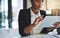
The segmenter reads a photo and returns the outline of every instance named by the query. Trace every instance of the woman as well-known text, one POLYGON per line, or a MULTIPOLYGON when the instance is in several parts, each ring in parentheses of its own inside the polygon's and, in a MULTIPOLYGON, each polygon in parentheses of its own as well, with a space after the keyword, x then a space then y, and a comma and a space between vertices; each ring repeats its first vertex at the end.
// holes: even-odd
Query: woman
POLYGON ((23 10, 25 9, 21 10, 20 10, 18 19, 19 27, 19 32, 21 36, 26 36, 30 35, 30 33, 34 28, 38 26, 39 23, 43 20, 46 15, 46 12, 44 10, 40 10, 41 6, 43 2, 43 0, 30 0, 32 5, 33 6, 28 9, 23 10))

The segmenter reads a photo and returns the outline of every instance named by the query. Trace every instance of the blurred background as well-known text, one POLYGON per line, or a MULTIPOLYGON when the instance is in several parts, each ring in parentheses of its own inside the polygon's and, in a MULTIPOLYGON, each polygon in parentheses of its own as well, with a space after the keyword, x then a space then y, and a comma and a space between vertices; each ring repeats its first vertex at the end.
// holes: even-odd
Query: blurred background
MULTIPOLYGON (((6 29, 11 28, 18 28, 18 16, 20 9, 26 9, 30 7, 31 7, 31 5, 30 0, 0 0, 0 30, 2 28, 6 29)), ((60 4, 60 0, 44 0, 43 4, 42 2, 43 6, 42 4, 41 10, 45 10, 48 17, 49 16, 60 16, 60 6, 59 2, 60 4)))
POLYGON ((18 14, 20 9, 23 9, 23 0, 0 0, 0 29, 3 28, 7 29, 10 28, 18 28, 18 14))
MULTIPOLYGON (((18 14, 19 14, 19 12, 21 9, 26 9, 28 8, 31 7, 31 3, 30 3, 30 0, 0 0, 0 38, 18 38, 17 36, 19 36, 18 29, 19 26, 18 26, 18 14), (13 28, 13 29, 10 29, 10 28, 13 28), (7 30, 7 29, 9 29, 7 30), (7 36, 8 35, 8 36, 7 36)), ((51 24, 54 21, 55 22, 55 20, 57 20, 60 19, 59 17, 55 17, 55 16, 60 16, 60 4, 59 3, 60 3, 60 0, 44 0, 44 2, 42 3, 43 5, 42 5, 41 10, 45 10, 46 11, 47 17, 45 18, 45 21, 47 20, 47 22, 43 22, 44 24, 41 25, 39 28, 42 28, 43 27, 43 25, 46 25, 46 23, 48 24, 50 24, 50 21, 52 21, 51 24), (51 18, 49 20, 46 19, 51 18), (51 16, 53 16, 51 17, 51 16), (53 18, 54 18, 54 19, 53 18), (56 18, 56 19, 55 18, 56 18), (58 18, 58 19, 57 19, 58 18), (53 19, 53 20, 52 19, 53 19), (54 19, 55 19, 55 20, 54 19), (48 23, 47 23, 48 22, 48 23)), ((48 25, 50 27, 50 26, 48 25)), ((35 32, 37 32, 35 31, 35 32)))

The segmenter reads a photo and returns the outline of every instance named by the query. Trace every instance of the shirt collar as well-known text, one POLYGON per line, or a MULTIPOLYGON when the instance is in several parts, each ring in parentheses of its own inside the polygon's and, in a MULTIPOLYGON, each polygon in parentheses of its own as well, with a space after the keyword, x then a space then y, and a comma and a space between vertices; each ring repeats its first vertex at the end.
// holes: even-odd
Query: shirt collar
POLYGON ((36 15, 41 16, 40 12, 39 10, 37 14, 34 14, 34 13, 30 7, 31 16, 35 16, 36 15))

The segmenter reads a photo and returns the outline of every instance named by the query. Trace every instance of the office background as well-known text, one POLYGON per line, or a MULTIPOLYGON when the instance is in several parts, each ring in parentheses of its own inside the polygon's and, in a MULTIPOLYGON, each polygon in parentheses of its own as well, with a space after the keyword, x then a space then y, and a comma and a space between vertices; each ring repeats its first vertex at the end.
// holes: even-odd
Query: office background
MULTIPOLYGON (((18 18, 19 10, 22 9, 26 9, 30 7, 31 7, 31 5, 30 0, 0 0, 0 28, 7 28, 5 29, 12 28, 18 28, 18 18)), ((47 15, 50 16, 60 16, 60 3, 59 5, 60 0, 44 0, 44 2, 41 8, 43 10, 45 10, 47 15)))
MULTIPOLYGON (((30 7, 31 7, 31 5, 30 0, 0 0, 0 38, 19 38, 17 37, 21 38, 20 37, 18 30, 18 18, 19 10, 22 9, 26 9, 30 7), (11 28, 13 29, 8 29, 11 28)), ((41 27, 42 28, 47 26, 48 27, 52 27, 50 26, 54 27, 53 26, 52 24, 57 21, 60 21, 60 16, 59 18, 60 14, 60 3, 59 5, 60 0, 44 0, 44 1, 43 5, 41 9, 46 11, 47 16, 48 15, 43 22, 38 28, 36 31, 33 32, 37 32, 40 31, 41 27), (49 19, 48 20, 48 18, 49 18, 49 19), (47 24, 47 25, 46 26, 46 24, 47 24), (44 25, 44 26, 43 27, 43 25, 44 25), (40 28, 40 29, 39 29, 39 28, 40 28)), ((41 35, 38 35, 39 38, 40 38, 40 36, 42 37, 41 38, 43 37, 41 35)), ((36 38, 37 36, 35 37, 34 35, 32 36, 36 38)), ((43 38, 45 38, 44 36, 43 38)), ((49 36, 48 37, 46 36, 48 38, 49 36)), ((51 37, 51 36, 50 35, 50 37, 51 37)), ((28 38, 28 37, 27 36, 27 38, 28 38)))
POLYGON ((26 0, 22 1, 24 0, 0 0, 0 29, 3 28, 7 28, 5 29, 12 28, 18 28, 18 19, 17 21, 18 17, 18 14, 20 9, 23 9, 23 5, 24 7, 23 2, 26 0))

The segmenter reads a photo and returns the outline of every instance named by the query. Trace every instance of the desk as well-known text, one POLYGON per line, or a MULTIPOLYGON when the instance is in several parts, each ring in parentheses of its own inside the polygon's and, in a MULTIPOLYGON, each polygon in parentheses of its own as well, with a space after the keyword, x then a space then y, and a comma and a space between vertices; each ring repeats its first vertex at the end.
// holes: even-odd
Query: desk
POLYGON ((36 35, 31 35, 26 37, 22 37, 20 38, 60 38, 60 37, 59 37, 60 35, 58 36, 56 34, 56 36, 45 34, 38 34, 36 35))
POLYGON ((60 35, 53 36, 54 35, 42 34, 38 34, 32 35, 25 37, 21 37, 18 32, 18 29, 11 29, 7 30, 3 29, 5 30, 0 30, 0 38, 57 38, 57 36, 59 36, 59 38, 60 38, 60 35))

